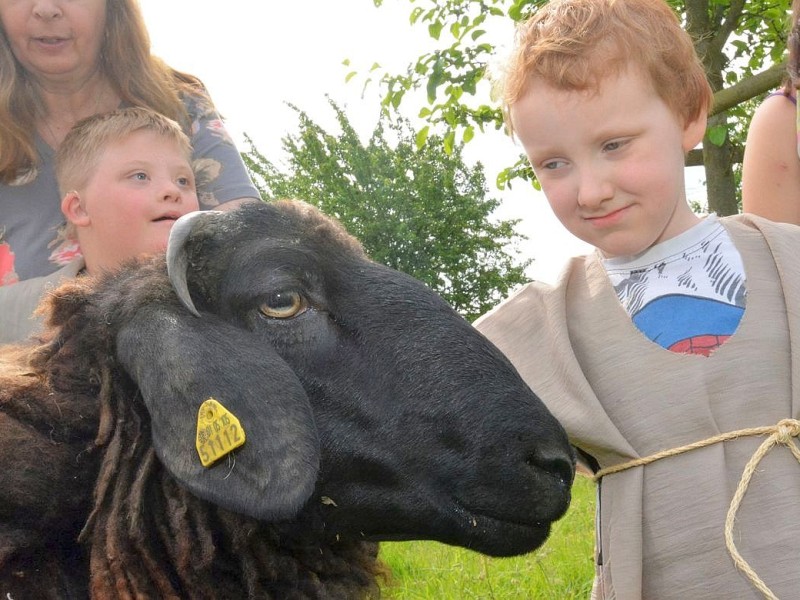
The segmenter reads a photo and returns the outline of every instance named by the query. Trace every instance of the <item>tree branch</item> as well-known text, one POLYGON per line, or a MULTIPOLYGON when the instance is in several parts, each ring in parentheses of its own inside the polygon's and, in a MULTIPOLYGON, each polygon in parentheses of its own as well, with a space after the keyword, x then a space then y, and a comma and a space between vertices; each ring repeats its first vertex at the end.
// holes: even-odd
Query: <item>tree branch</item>
POLYGON ((714 51, 721 53, 730 36, 736 29, 740 21, 744 8, 745 0, 732 0, 727 7, 727 13, 724 12, 724 4, 718 5, 719 14, 716 18, 720 23, 718 31, 713 36, 714 51))
MULTIPOLYGON (((693 149, 686 155, 685 166, 688 167, 705 166, 702 147, 693 149)), ((732 164, 737 164, 742 162, 743 154, 743 147, 736 146, 731 148, 731 158, 732 164)))
POLYGON ((786 65, 784 61, 773 65, 767 69, 753 76, 744 79, 732 86, 718 91, 714 95, 714 104, 709 116, 715 115, 777 87, 783 79, 786 73, 786 65))

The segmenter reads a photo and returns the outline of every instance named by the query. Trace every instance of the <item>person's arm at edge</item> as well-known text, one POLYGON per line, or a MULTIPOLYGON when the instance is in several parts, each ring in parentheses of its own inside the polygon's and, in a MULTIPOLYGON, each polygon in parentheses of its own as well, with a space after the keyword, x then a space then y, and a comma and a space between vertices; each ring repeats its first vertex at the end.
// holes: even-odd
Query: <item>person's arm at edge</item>
POLYGON ((749 128, 744 154, 742 176, 742 207, 744 212, 756 214, 774 221, 800 223, 800 160, 797 149, 796 110, 794 103, 786 96, 776 95, 768 98, 758 107, 749 128))

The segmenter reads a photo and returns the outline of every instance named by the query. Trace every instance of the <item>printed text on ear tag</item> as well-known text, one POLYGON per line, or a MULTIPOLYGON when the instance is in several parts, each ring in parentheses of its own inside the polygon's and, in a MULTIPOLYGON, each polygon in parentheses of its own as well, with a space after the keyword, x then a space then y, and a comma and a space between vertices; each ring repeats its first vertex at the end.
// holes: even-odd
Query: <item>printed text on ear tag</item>
POLYGON ((238 419, 221 404, 213 398, 208 398, 199 408, 197 424, 196 446, 202 465, 208 467, 221 458, 244 444, 246 439, 245 434, 238 419))

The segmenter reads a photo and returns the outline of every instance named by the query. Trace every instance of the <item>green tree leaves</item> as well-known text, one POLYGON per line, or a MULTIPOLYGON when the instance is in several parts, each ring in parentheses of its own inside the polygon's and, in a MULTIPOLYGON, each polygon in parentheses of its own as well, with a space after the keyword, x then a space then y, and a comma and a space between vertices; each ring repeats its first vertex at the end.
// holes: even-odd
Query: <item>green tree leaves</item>
POLYGON ((468 167, 462 159, 462 146, 433 135, 415 133, 407 121, 390 122, 385 115, 380 118, 369 140, 363 143, 343 110, 331 100, 341 134, 331 134, 296 107, 300 122, 299 133, 282 139, 289 165, 282 169, 259 153, 252 145, 243 156, 264 199, 291 197, 306 200, 340 221, 364 246, 374 260, 407 273, 425 282, 440 293, 453 307, 470 320, 486 312, 512 289, 525 281, 524 270, 530 261, 517 263, 515 247, 524 237, 514 231, 515 221, 494 222, 490 216, 500 201, 486 197, 487 188, 482 166, 468 167))

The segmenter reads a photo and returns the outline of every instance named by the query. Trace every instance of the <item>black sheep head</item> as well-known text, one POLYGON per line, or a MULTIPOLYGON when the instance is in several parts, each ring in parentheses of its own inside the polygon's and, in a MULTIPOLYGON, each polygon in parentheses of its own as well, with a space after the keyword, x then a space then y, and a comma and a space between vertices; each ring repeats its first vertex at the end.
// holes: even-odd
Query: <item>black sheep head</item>
MULTIPOLYGON (((158 456, 173 476, 196 495, 228 509, 266 521, 283 522, 286 533, 362 537, 366 539, 434 539, 500 556, 530 551, 545 540, 551 523, 567 509, 574 459, 563 430, 500 352, 424 284, 371 261, 339 225, 303 203, 252 204, 228 213, 196 213, 175 225, 168 252, 169 275, 179 299, 143 302, 129 297, 128 320, 117 337, 119 359, 140 388, 152 420, 153 439, 158 456), (238 421, 247 441, 233 450, 226 440, 216 440, 222 459, 205 467, 197 444, 203 412, 201 405, 212 397, 238 421)), ((221 432, 233 438, 237 429, 221 432)))

